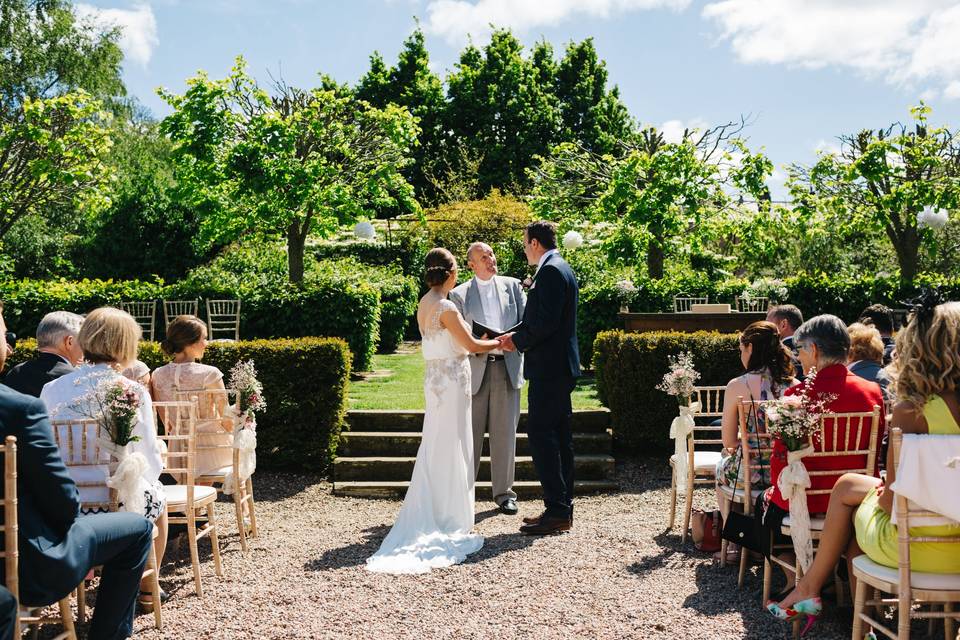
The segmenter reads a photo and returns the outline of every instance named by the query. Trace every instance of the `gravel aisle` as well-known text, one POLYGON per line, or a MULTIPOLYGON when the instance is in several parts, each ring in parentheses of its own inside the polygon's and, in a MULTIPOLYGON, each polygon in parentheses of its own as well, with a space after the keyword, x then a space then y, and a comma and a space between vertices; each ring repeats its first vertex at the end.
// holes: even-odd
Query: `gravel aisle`
MULTIPOLYGON (((422 576, 393 576, 366 573, 362 561, 378 547, 401 503, 332 497, 329 484, 315 477, 259 472, 256 477, 260 534, 247 557, 240 552, 231 503, 219 503, 225 577, 215 577, 207 543, 201 542, 205 599, 195 597, 186 545, 168 548, 161 583, 174 597, 164 608, 164 632, 152 629, 152 616, 139 615, 135 624, 138 638, 788 638, 788 629, 768 619, 759 604, 759 567, 753 568, 743 591, 737 591, 735 568, 722 569, 690 547, 680 552, 679 534, 664 534, 670 482, 660 460, 624 462, 618 466, 620 494, 577 499, 575 530, 569 534, 543 539, 518 535, 519 518, 497 515, 488 501, 478 502, 478 531, 487 537, 483 550, 463 565, 422 576)), ((831 613, 814 628, 813 638, 849 638, 851 610, 831 608, 831 613)), ((538 503, 521 503, 521 516, 538 513, 538 503)), ((704 491, 698 497, 704 504, 712 497, 704 491)))

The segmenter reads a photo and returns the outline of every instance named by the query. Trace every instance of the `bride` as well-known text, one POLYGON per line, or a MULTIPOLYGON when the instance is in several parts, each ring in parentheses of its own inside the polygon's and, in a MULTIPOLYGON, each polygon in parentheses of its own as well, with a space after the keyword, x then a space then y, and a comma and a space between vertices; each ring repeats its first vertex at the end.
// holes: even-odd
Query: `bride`
POLYGON ((425 279, 431 290, 419 302, 417 318, 422 338, 422 353, 426 361, 425 388, 425 411, 422 438, 409 487, 396 522, 376 553, 367 560, 366 568, 371 571, 390 573, 425 573, 434 568, 457 564, 483 546, 483 536, 471 533, 474 522, 474 475, 470 367, 466 356, 471 352, 485 352, 501 346, 498 340, 475 340, 463 319, 447 296, 457 281, 457 266, 454 256, 444 248, 434 248, 427 255, 425 261, 425 279))

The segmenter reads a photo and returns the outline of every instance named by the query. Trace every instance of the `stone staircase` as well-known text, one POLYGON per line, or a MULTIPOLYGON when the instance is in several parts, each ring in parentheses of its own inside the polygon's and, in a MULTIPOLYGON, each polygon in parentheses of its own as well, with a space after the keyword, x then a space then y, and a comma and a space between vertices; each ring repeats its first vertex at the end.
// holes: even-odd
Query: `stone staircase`
MULTIPOLYGON (((379 498, 402 498, 407 488, 421 439, 423 411, 394 411, 354 410, 347 413, 348 431, 342 432, 338 458, 334 461, 333 492, 337 495, 379 498)), ((612 438, 608 430, 610 413, 606 410, 576 411, 573 416, 574 448, 576 459, 576 494, 616 490, 614 459, 611 455, 612 438)), ((529 451, 526 429, 526 411, 520 417, 517 440, 516 475, 514 490, 521 499, 539 497, 541 491, 529 451)), ((477 485, 478 500, 490 499, 490 466, 488 436, 486 436, 477 485)))

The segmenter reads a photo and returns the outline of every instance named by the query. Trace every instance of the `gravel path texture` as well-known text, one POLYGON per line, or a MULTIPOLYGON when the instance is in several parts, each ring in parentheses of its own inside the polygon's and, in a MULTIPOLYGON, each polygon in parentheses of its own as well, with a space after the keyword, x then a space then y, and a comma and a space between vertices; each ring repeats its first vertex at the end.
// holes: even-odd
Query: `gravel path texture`
MULTIPOLYGON (((174 597, 163 607, 164 631, 153 630, 151 615, 136 617, 136 638, 596 638, 789 638, 789 627, 768 617, 760 605, 761 567, 752 567, 743 590, 736 587, 736 568, 716 566, 710 557, 680 543, 679 530, 664 532, 669 506, 669 476, 663 460, 622 461, 617 467, 620 493, 578 498, 574 530, 568 534, 540 539, 519 535, 520 517, 498 515, 487 496, 478 496, 476 529, 487 538, 483 549, 464 564, 418 576, 396 576, 367 573, 363 561, 376 550, 398 511, 401 502, 334 497, 329 483, 317 477, 260 472, 255 477, 260 534, 246 556, 240 550, 231 503, 218 503, 225 577, 214 575, 209 543, 201 542, 204 599, 195 596, 187 547, 170 542, 160 583, 174 597)), ((849 638, 852 612, 830 604, 808 638, 849 638)), ((540 502, 521 502, 520 516, 539 514, 540 502)), ((709 507, 713 494, 703 491, 694 501, 709 507)))

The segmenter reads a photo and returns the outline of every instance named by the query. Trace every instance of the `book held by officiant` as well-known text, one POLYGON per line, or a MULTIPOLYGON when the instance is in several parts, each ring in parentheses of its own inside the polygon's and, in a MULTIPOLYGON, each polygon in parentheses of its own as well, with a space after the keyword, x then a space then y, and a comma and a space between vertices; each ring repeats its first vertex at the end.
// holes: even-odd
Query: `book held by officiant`
POLYGON ((472 332, 475 338, 483 338, 485 334, 488 339, 493 339, 502 335, 516 332, 519 327, 522 323, 519 323, 505 330, 494 330, 474 320, 472 323, 472 332))

